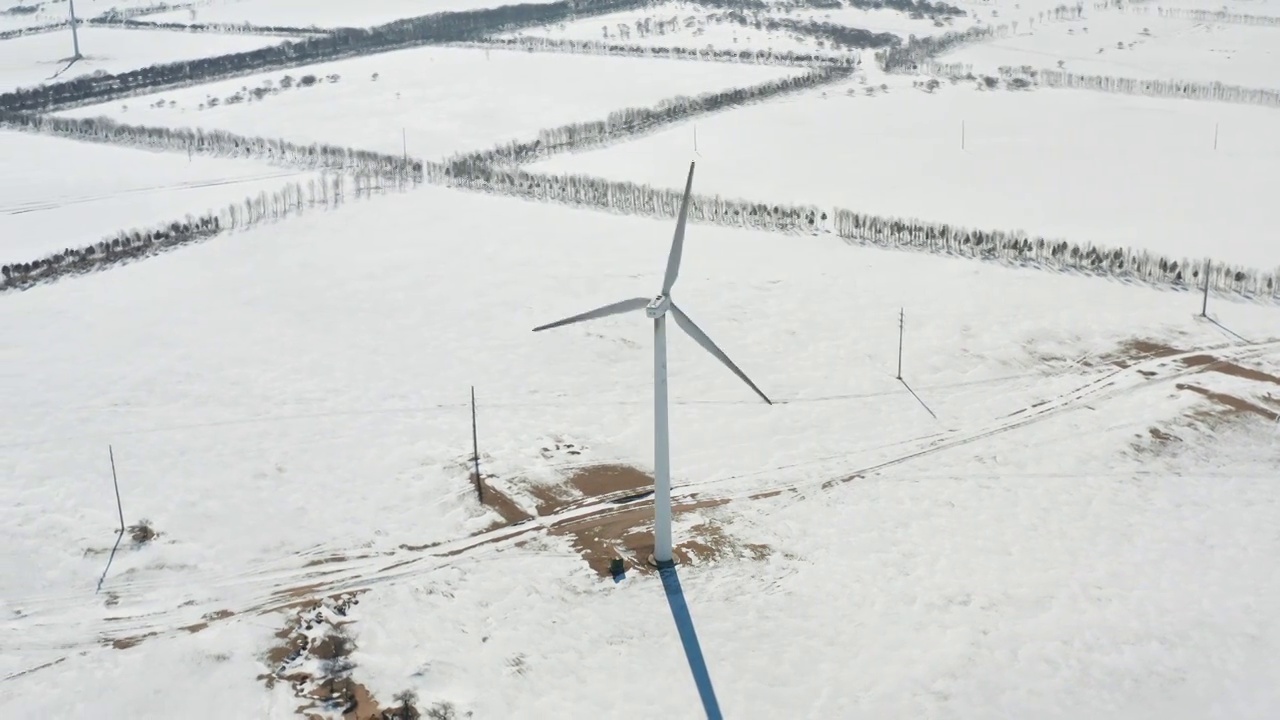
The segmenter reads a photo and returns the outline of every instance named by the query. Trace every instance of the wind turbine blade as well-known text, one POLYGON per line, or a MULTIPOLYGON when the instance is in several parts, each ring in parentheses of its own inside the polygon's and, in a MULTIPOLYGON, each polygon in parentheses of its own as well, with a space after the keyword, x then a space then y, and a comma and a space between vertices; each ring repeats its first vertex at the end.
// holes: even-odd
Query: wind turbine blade
POLYGON ((650 302, 650 298, 632 298, 601 307, 548 324, 534 328, 534 332, 540 331, 589 320, 620 314, 645 308, 650 302))
POLYGON ((715 357, 743 381, 762 399, 770 405, 774 404, 746 375, 689 317, 672 302, 670 309, 678 325, 701 346, 715 357))
POLYGON ((670 252, 662 292, 663 296, 669 294, 677 278, 681 261, 683 245, 695 163, 691 162, 689 172, 672 245, 670 252))

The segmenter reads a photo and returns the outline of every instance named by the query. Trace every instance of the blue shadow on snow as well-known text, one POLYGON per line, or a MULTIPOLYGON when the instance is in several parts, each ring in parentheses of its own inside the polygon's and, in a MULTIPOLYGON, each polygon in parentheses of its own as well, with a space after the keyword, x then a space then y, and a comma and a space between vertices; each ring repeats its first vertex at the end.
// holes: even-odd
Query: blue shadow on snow
POLYGON ((689 609, 674 564, 663 563, 659 570, 666 596, 697 688, 708 720, 722 720, 722 716, 689 609))

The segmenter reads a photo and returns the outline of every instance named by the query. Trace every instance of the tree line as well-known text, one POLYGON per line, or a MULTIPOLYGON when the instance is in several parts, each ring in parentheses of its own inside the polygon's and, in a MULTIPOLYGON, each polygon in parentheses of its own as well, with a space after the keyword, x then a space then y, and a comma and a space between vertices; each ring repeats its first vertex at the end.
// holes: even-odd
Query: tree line
POLYGON ((135 19, 131 17, 115 17, 110 13, 87 21, 94 25, 124 29, 177 31, 198 33, 205 32, 221 34, 248 34, 293 37, 327 34, 327 31, 296 26, 264 25, 256 25, 249 23, 158 22, 135 19))
POLYGON ((83 141, 223 157, 253 158, 295 167, 311 169, 352 169, 389 179, 406 178, 419 183, 423 178, 424 166, 421 160, 319 143, 304 145, 283 140, 244 136, 220 130, 149 127, 123 124, 107 118, 73 118, 0 112, 0 128, 39 133, 83 141))
POLYGON ((239 76, 429 44, 477 40, 491 33, 566 21, 573 18, 628 10, 643 6, 649 0, 558 0, 544 4, 524 4, 436 14, 400 20, 371 28, 346 28, 320 35, 249 51, 156 65, 117 74, 87 75, 53 84, 22 88, 0 95, 0 111, 44 112, 170 88, 196 85, 239 76))
POLYGON ((681 96, 666 100, 650 108, 633 107, 611 112, 604 120, 580 122, 540 131, 537 138, 529 141, 513 141, 482 152, 453 157, 445 162, 444 167, 450 177, 469 177, 485 171, 487 167, 525 164, 558 152, 584 149, 619 139, 630 138, 691 117, 814 87, 849 77, 851 69, 839 67, 819 67, 801 75, 767 81, 756 85, 706 93, 693 97, 681 96))
POLYGON ((69 21, 62 21, 60 22, 36 26, 31 26, 4 31, 0 31, 0 41, 31 35, 41 34, 56 31, 65 28, 69 25, 69 21))
POLYGON ((0 291, 28 288, 69 275, 81 274, 132 261, 209 239, 223 232, 247 229, 302 213, 308 209, 338 207, 350 197, 360 198, 391 189, 404 189, 411 186, 401 178, 390 184, 367 168, 335 173, 324 172, 308 180, 307 187, 295 181, 270 194, 263 192, 217 210, 211 210, 197 217, 189 214, 185 218, 146 229, 126 229, 93 244, 51 253, 32 261, 11 263, 0 266, 0 291))
MULTIPOLYGON (((1168 19, 1189 20, 1200 22, 1212 22, 1258 26, 1280 27, 1280 17, 1274 16, 1263 16, 1229 12, 1224 10, 1202 10, 1182 8, 1172 8, 1156 7, 1157 12, 1160 17, 1168 19)), ((1150 7, 1129 8, 1129 11, 1141 14, 1150 14, 1150 7)))
MULTIPOLYGON (((1001 261, 1007 263, 1055 270, 1088 273, 1176 288, 1204 287, 1205 263, 1167 257, 1148 251, 1129 248, 1112 248, 1029 236, 1021 232, 979 230, 909 219, 879 217, 836 208, 833 212, 835 233, 846 240, 884 247, 914 249, 932 253, 1001 261)), ((1207 273, 1211 290, 1280 301, 1280 270, 1267 271, 1214 262, 1207 273)))
POLYGON ((727 50, 704 48, 658 47, 627 45, 588 40, 555 39, 539 37, 519 37, 515 38, 496 38, 470 43, 455 43, 450 46, 482 48, 498 47, 543 52, 560 52, 576 54, 611 55, 634 57, 646 57, 791 66, 808 66, 819 65, 850 68, 858 67, 858 54, 853 53, 836 56, 766 50, 727 50))
POLYGON ((796 33, 829 43, 836 47, 855 49, 870 49, 892 47, 901 44, 901 38, 892 33, 877 33, 863 29, 816 20, 797 20, 789 18, 777 18, 766 15, 762 17, 757 13, 749 17, 740 10, 730 10, 724 17, 742 26, 762 31, 776 32, 783 31, 796 33))
MULTIPOLYGON (((1001 78, 1024 78, 1028 84, 1036 84, 1051 88, 1078 89, 1161 98, 1204 100, 1275 107, 1280 107, 1280 90, 1247 87, 1216 82, 1205 83, 1182 80, 1152 80, 1099 75, 1084 75, 1049 69, 1036 69, 1025 66, 1019 68, 1002 67, 997 70, 1001 78)), ((921 68, 924 73, 954 79, 972 79, 971 65, 964 63, 944 63, 927 62, 921 68)))
POLYGON ((888 72, 915 72, 930 62, 932 58, 955 50, 968 44, 1007 37, 1011 31, 1009 25, 1003 24, 996 26, 977 26, 961 31, 926 37, 910 37, 906 43, 902 45, 877 51, 876 58, 881 68, 888 72))

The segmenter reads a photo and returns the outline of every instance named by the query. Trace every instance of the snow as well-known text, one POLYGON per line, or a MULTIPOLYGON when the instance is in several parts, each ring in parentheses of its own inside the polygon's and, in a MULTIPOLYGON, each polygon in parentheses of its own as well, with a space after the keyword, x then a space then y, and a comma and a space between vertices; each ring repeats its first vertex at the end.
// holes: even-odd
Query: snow
POLYGON ((403 51, 249 77, 129 100, 127 117, 118 105, 81 108, 66 114, 79 117, 107 116, 153 126, 213 128, 254 136, 284 137, 296 142, 323 142, 396 154, 405 150, 417 157, 440 158, 462 151, 484 150, 503 142, 534 137, 540 129, 607 116, 611 111, 630 106, 651 106, 676 94, 690 95, 764 82, 801 72, 793 68, 736 64, 450 48, 429 48, 403 51), (341 77, 335 84, 326 80, 309 87, 296 87, 257 101, 199 109, 210 97, 224 99, 246 88, 253 89, 271 80, 278 88, 285 74, 297 79, 309 73, 323 79, 334 73, 341 77), (163 108, 150 107, 158 98, 167 102, 163 108))
MULTIPOLYGON (((537 453, 549 436, 576 437, 590 449, 579 461, 650 465, 650 329, 639 315, 534 336, 534 324, 657 287, 671 224, 429 188, 345 206, 6 297, 0 315, 11 339, 0 384, 0 473, 16 481, 0 486, 4 675, 68 656, 65 662, 6 681, 0 711, 37 706, 52 716, 76 716, 81 695, 48 691, 74 682, 88 694, 132 667, 152 667, 165 680, 137 683, 115 703, 182 703, 188 716, 286 717, 292 706, 276 692, 251 694, 252 654, 284 620, 265 611, 284 589, 323 580, 369 590, 354 626, 356 675, 382 699, 407 687, 486 717, 541 717, 554 705, 570 717, 695 717, 697 703, 657 580, 598 581, 557 537, 524 549, 499 542, 447 557, 400 547, 461 537, 494 519, 475 506, 465 472, 470 440, 468 386, 477 386, 483 462, 501 477, 555 469, 537 453), (115 517, 105 445, 113 444, 127 523, 150 517, 162 537, 118 556, 104 587, 114 606, 91 594, 112 539, 115 517), (193 673, 230 672, 198 654, 231 652, 238 674, 220 703, 188 703, 193 673), (636 675, 671 691, 620 697, 609 679, 636 675), (162 633, 125 652, 100 648, 95 637, 162 633), (194 635, 178 629, 220 609, 240 614, 194 635)), ((1187 416, 1201 401, 1174 386, 1186 374, 1171 360, 1120 371, 1096 359, 1137 335, 1214 352, 1274 374, 1280 367, 1276 308, 1214 302, 1220 321, 1259 344, 1236 346, 1213 325, 1193 320, 1198 298, 1091 279, 854 247, 828 237, 793 237, 692 225, 677 295, 683 307, 779 404, 768 408, 683 336, 671 339, 673 462, 677 495, 694 491, 738 499, 702 514, 744 541, 770 544, 771 558, 680 570, 722 705, 730 716, 783 716, 800 708, 821 716, 1028 714, 1051 717, 1074 711, 1123 716, 1173 703, 1251 718, 1272 707, 1280 625, 1264 609, 1280 600, 1270 561, 1277 554, 1274 433, 1246 421, 1221 429, 1201 451, 1156 456, 1129 449, 1153 425, 1183 424, 1189 448, 1209 439, 1187 416), (941 419, 933 422, 894 379, 897 310, 907 308, 906 376, 941 419), (823 490, 821 482, 889 462, 863 479, 823 490), (753 502, 746 494, 793 484, 800 491, 753 502)), ((1233 379, 1204 372, 1194 382, 1215 388, 1233 379)))
MULTIPOLYGON (((476 718, 698 718, 702 706, 659 578, 632 570, 620 584, 596 576, 557 526, 600 511, 589 503, 503 529, 472 488, 470 388, 477 390, 480 461, 493 486, 516 493, 601 462, 652 470, 652 329, 639 313, 534 335, 532 326, 659 288, 674 223, 427 187, 349 202, 0 298, 0 716, 72 718, 298 718, 302 702, 285 680, 267 688, 268 656, 286 629, 315 639, 333 628, 290 626, 300 609, 338 592, 359 595, 342 631, 354 640, 351 675, 387 707, 401 690, 476 718), (161 535, 141 548, 126 537, 96 595, 118 523, 107 447, 113 452, 126 524, 148 518, 161 535)), ((704 656, 727 718, 1028 717, 1270 720, 1280 705, 1280 576, 1273 571, 1279 551, 1280 307, 1209 298, 1210 321, 1199 318, 1200 294, 843 243, 829 234, 775 234, 692 224, 675 299, 777 404, 767 406, 673 326, 669 354, 675 502, 725 501, 675 515, 676 542, 713 527, 730 547, 765 547, 763 560, 728 556, 678 568, 704 656), (1120 350, 1137 338, 1169 346, 1169 357, 1120 350), (902 377, 898 382, 899 312, 905 313, 902 377)), ((852 82, 697 118, 698 154, 689 123, 533 167, 678 187, 696 158, 695 191, 964 223, 1272 267, 1280 263, 1268 215, 1280 148, 1272 109, 1072 91, 990 92, 945 84, 931 95, 894 76, 886 95, 852 82)), ((69 113, 401 152, 433 159, 666 98, 767 81, 795 68, 433 48, 289 70, 321 76, 317 85, 199 111, 285 72, 158 94, 69 113)), ((0 263, 218 206, 287 183, 294 173, 258 162, 194 158, 0 132, 0 263)), ((1179 77, 1271 72, 1258 46, 1222 29, 1235 59, 1218 64, 1186 38, 1176 64, 1154 40, 1124 54, 1179 77)), ((409 3, 310 3, 306 14, 275 0, 201 5, 196 12, 370 26, 409 3)), ((120 69, 155 63, 157 32, 92 30, 118 38, 120 69)), ((1037 25, 1035 36, 1000 42, 1051 54, 1017 63, 1051 66, 1067 23, 1037 25)), ((958 3, 1004 22, 1060 2, 958 3)), ((218 43, 264 39, 184 33, 167 53, 223 52, 218 43)), ((1090 11, 1090 33, 1127 32, 1130 13, 1090 11)), ((0 42, 0 68, 62 55, 13 51, 28 39, 0 42)), ((714 27, 698 37, 681 33, 631 42, 734 42, 714 27)), ((1232 11, 1265 14, 1276 2, 1232 2, 1232 11)), ((325 673, 314 653, 283 665, 325 673)))
POLYGON ((281 43, 281 38, 246 35, 195 34, 186 32, 118 29, 83 26, 79 30, 80 49, 85 58, 67 68, 73 53, 72 40, 68 31, 37 34, 0 41, 0 92, 68 80, 97 72, 120 73, 153 65, 253 50, 281 43))
POLYGON ((860 84, 839 85, 697 120, 698 157, 691 158, 693 128, 687 123, 604 149, 552 158, 534 167, 542 171, 573 172, 671 187, 680 185, 669 169, 697 158, 700 191, 762 202, 808 204, 992 229, 1017 229, 1070 241, 1145 248, 1175 257, 1206 257, 1264 268, 1280 266, 1280 249, 1269 239, 1271 219, 1268 189, 1280 182, 1276 164, 1280 146, 1274 136, 1275 110, 1245 106, 1156 99, 1067 90, 977 91, 968 84, 944 85, 933 94, 906 86, 901 78, 889 91, 869 98, 860 84), (1218 151, 1213 150, 1215 124, 1218 128, 1218 151))
POLYGON ((1036 23, 1030 32, 1025 21, 1019 24, 1020 35, 976 44, 939 58, 941 62, 971 62, 975 72, 994 73, 999 66, 1046 68, 1056 69, 1060 60, 1065 71, 1080 74, 1167 80, 1178 79, 1268 88, 1280 86, 1280 46, 1276 42, 1277 28, 1163 19, 1158 16, 1109 13, 1071 22, 1036 23))
POLYGON ((31 261, 50 253, 95 243, 122 230, 147 229, 238 202, 264 191, 270 194, 303 177, 302 173, 257 162, 155 153, 16 132, 0 132, 0 241, 0 264, 31 261))
POLYGON ((318 27, 323 28, 352 27, 370 27, 402 19, 442 12, 454 12, 497 7, 510 3, 497 0, 362 0, 358 3, 334 1, 302 4, 292 0, 211 0, 192 9, 148 15, 147 20, 152 22, 207 23, 247 23, 260 26, 318 27))

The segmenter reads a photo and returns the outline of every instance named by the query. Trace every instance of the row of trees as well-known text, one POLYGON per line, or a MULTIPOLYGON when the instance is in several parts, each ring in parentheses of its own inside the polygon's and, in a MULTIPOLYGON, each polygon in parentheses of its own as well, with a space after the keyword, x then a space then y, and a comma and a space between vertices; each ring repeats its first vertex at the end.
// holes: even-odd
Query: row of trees
MULTIPOLYGON (((1176 288, 1203 287, 1205 263, 1165 257, 1148 251, 1106 247, 1029 236, 1024 233, 972 229, 910 219, 888 218, 836 209, 829 212, 819 207, 756 203, 695 194, 691 199, 689 217, 697 221, 778 232, 812 232, 826 229, 830 218, 833 231, 847 241, 899 249, 912 249, 939 254, 991 260, 1057 271, 1074 271, 1176 288)), ((450 176, 449 185, 479 191, 604 210, 622 214, 669 218, 678 214, 682 191, 580 175, 546 175, 480 165, 471 174, 450 176)), ((1215 291, 1280 301, 1280 272, 1213 263, 1207 276, 1210 288, 1215 291)))
MULTIPOLYGON (((1203 10, 1180 8, 1172 8, 1156 7, 1158 15, 1163 18, 1181 20, 1190 20, 1198 22, 1212 22, 1260 26, 1280 27, 1280 17, 1274 16, 1262 16, 1228 12, 1224 10, 1203 10)), ((1130 11, 1145 14, 1150 14, 1150 7, 1130 8, 1130 11)))
POLYGON ((222 232, 251 228, 266 222, 274 222, 303 212, 309 208, 338 207, 351 196, 359 198, 390 189, 406 189, 409 185, 401 180, 390 184, 369 170, 357 170, 352 172, 322 173, 308 181, 306 188, 299 182, 290 183, 272 194, 264 192, 218 210, 211 210, 198 217, 188 215, 183 219, 145 230, 122 231, 91 245, 63 250, 29 262, 10 263, 0 267, 0 290, 24 289, 71 274, 80 274, 131 261, 208 239, 222 232))
POLYGON ((935 36, 925 37, 912 37, 903 45, 878 51, 875 56, 881 68, 888 72, 914 72, 932 61, 932 58, 957 49, 963 45, 1006 37, 1011 34, 1010 26, 1002 24, 997 26, 976 26, 960 32, 950 32, 935 36))
POLYGON ((803 75, 773 80, 751 86, 701 94, 695 97, 675 97, 650 108, 628 108, 610 113, 604 120, 581 122, 541 131, 534 141, 506 143, 488 151, 453 158, 447 162, 450 177, 469 177, 489 166, 517 165, 534 161, 556 152, 582 149, 618 139, 630 137, 698 115, 717 111, 846 78, 851 74, 849 68, 815 68, 803 75))
POLYGON ((1280 90, 1251 88, 1214 82, 1202 83, 1180 80, 1148 80, 1096 75, 1089 76, 1074 74, 1056 70, 1038 70, 1035 79, 1044 86, 1058 88, 1085 89, 1124 94, 1166 98, 1178 98, 1250 104, 1272 107, 1280 107, 1280 90))
MULTIPOLYGON (((472 175, 450 177, 450 184, 456 187, 576 206, 607 210, 622 214, 669 218, 678 214, 683 194, 681 190, 661 189, 629 182, 616 182, 590 176, 530 174, 517 169, 502 170, 480 165, 472 175)), ((828 216, 819 208, 752 203, 715 196, 696 195, 691 197, 689 217, 694 220, 780 232, 814 230, 828 216)))
POLYGON ((162 128, 122 124, 107 118, 89 118, 79 119, 54 116, 0 112, 0 128, 34 132, 92 142, 223 157, 252 158, 300 168, 360 171, 388 179, 407 178, 412 181, 422 181, 424 171, 423 163, 415 159, 318 143, 303 145, 282 140, 243 136, 224 131, 183 128, 162 128))
POLYGON ((754 14, 751 18, 737 9, 724 14, 726 18, 743 26, 761 31, 778 32, 790 32, 814 38, 822 42, 828 42, 837 47, 855 49, 869 49, 895 47, 901 44, 901 38, 892 33, 877 33, 862 29, 823 21, 777 18, 766 15, 754 14))
MULTIPOLYGON (((1123 248, 1111 248, 1029 236, 1021 232, 985 231, 908 219, 878 217, 836 208, 833 212, 835 233, 847 240, 885 247, 915 249, 933 253, 987 259, 1060 271, 1088 272, 1117 278, 1173 287, 1203 287, 1205 262, 1192 262, 1184 258, 1177 260, 1146 251, 1123 248)), ((1210 266, 1208 277, 1210 289, 1253 297, 1280 300, 1280 270, 1268 271, 1215 263, 1210 266)))
MULTIPOLYGON (((1280 90, 1253 88, 1217 83, 1203 83, 1181 80, 1149 80, 1097 75, 1079 75, 1057 70, 1001 66, 997 71, 999 77, 1008 81, 1025 80, 1022 87, 1038 84, 1053 88, 1080 89, 1153 97, 1207 100, 1280 107, 1280 90)), ((920 69, 926 74, 953 79, 974 79, 971 64, 927 62, 920 69)), ((1010 86, 1020 86, 1012 81, 1010 86)))
POLYGON ((326 31, 313 27, 308 28, 295 26, 265 25, 256 25, 249 23, 202 23, 158 22, 115 17, 110 13, 90 20, 90 24, 128 29, 181 31, 190 32, 206 32, 222 34, 240 34, 273 35, 291 37, 326 34, 326 31))
POLYGON ((838 56, 764 50, 736 50, 718 49, 708 46, 704 48, 658 47, 618 44, 587 40, 555 39, 539 37, 520 37, 516 38, 496 38, 473 43, 456 43, 452 45, 481 48, 496 47, 525 49, 529 51, 638 57, 646 57, 793 66, 806 66, 821 65, 837 67, 853 68, 858 66, 859 61, 857 53, 843 54, 838 56))
POLYGON ((156 65, 119 74, 88 75, 53 84, 21 89, 0 95, 0 111, 45 112, 168 88, 196 85, 253 73, 270 71, 427 44, 477 40, 489 34, 535 25, 553 24, 573 18, 628 10, 643 6, 649 0, 558 0, 545 4, 522 4, 455 12, 445 12, 396 21, 372 28, 345 28, 321 35, 244 52, 156 65))
POLYGON ((60 30, 68 26, 69 21, 65 21, 43 25, 25 27, 4 31, 0 31, 0 41, 31 35, 41 34, 60 30))

